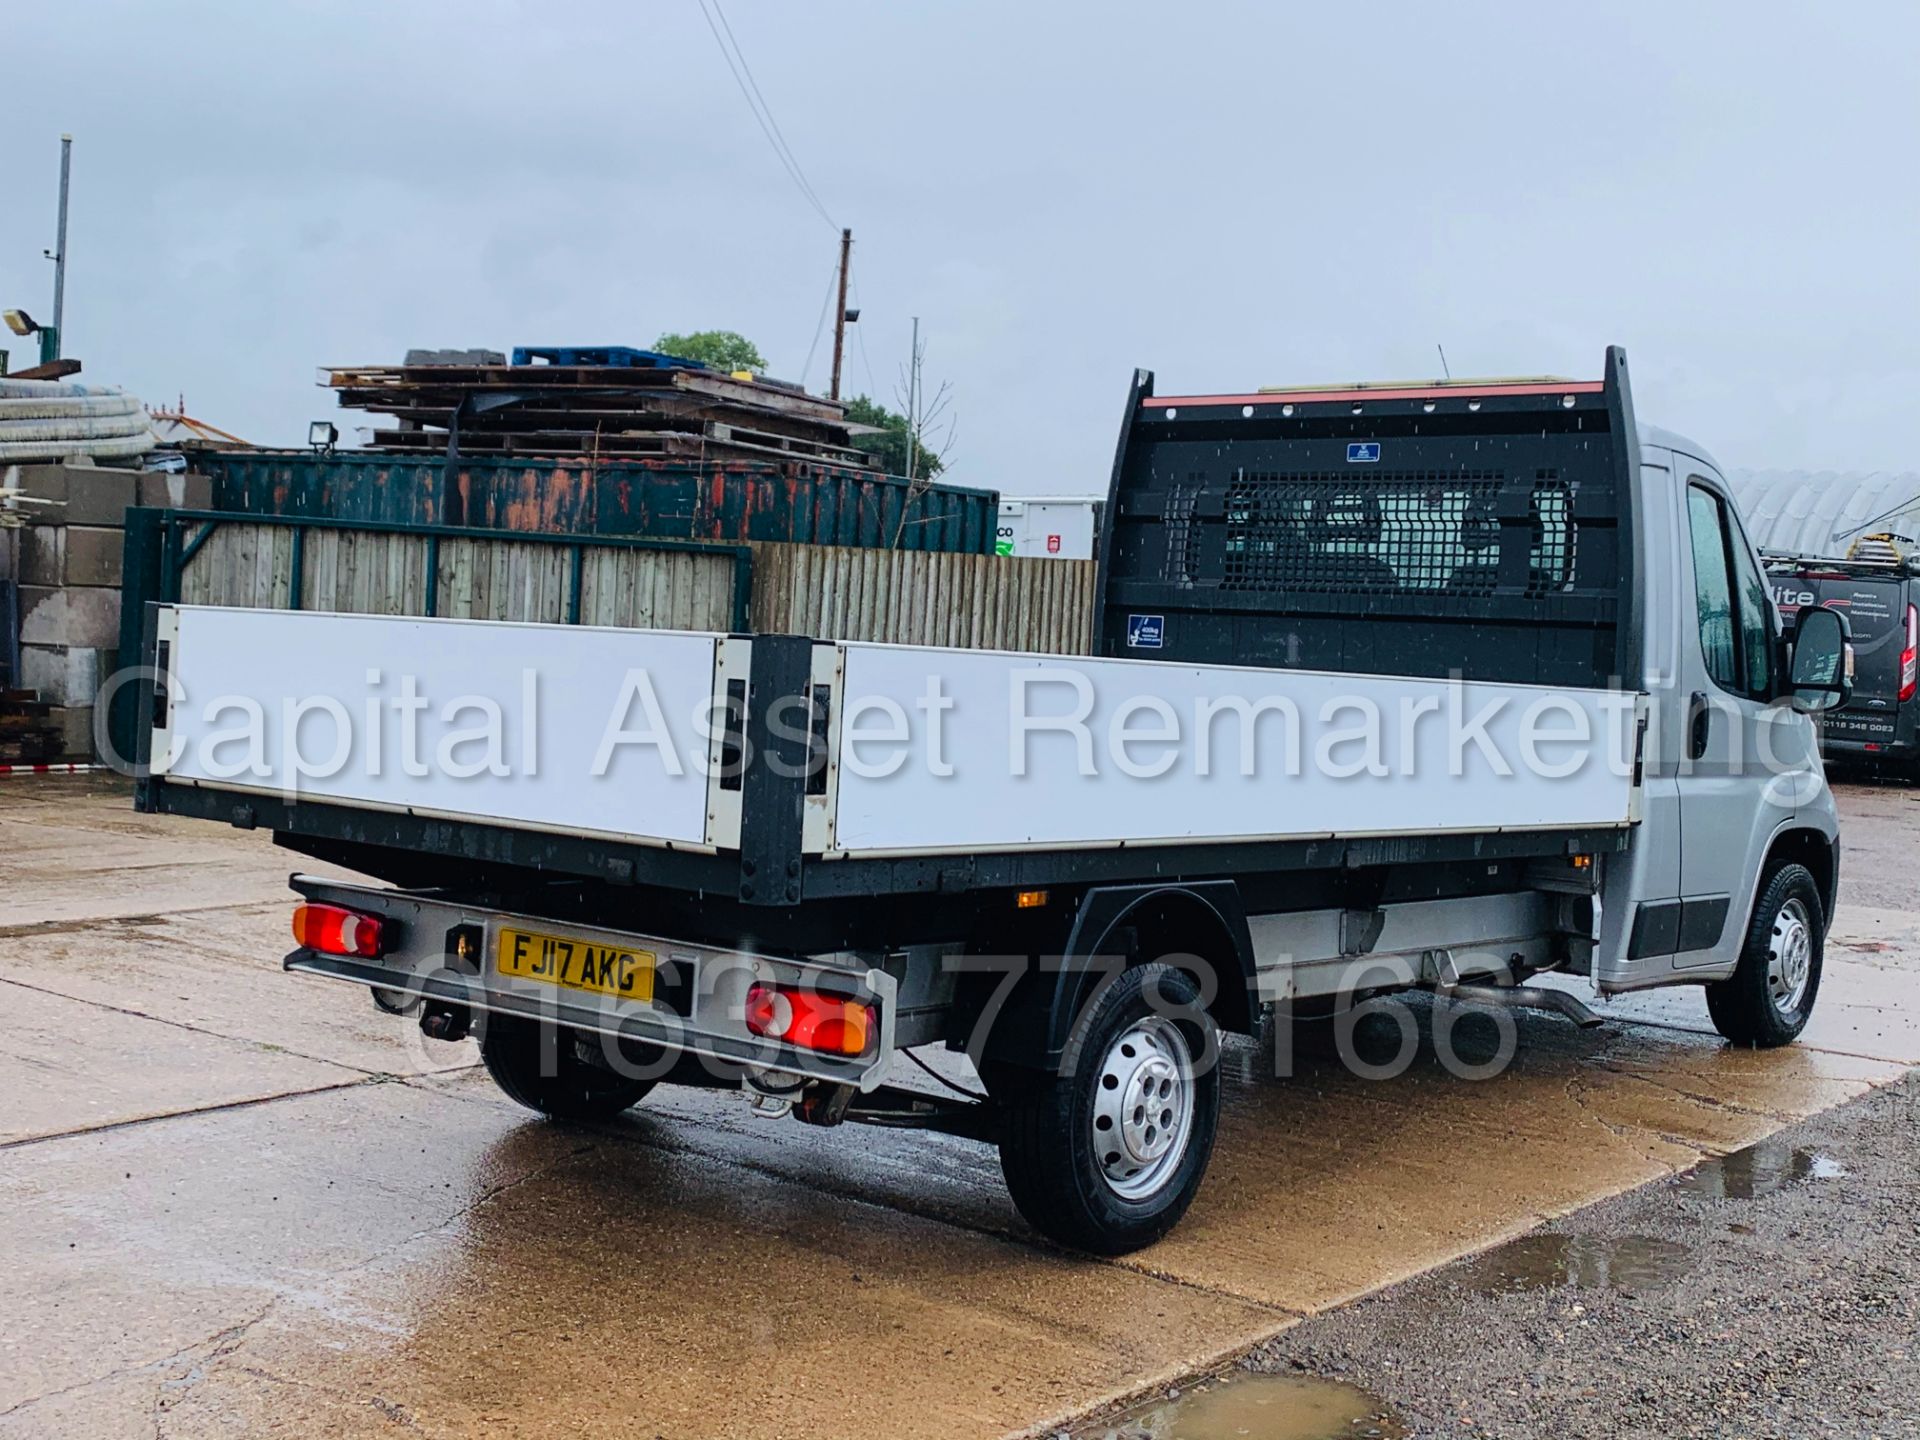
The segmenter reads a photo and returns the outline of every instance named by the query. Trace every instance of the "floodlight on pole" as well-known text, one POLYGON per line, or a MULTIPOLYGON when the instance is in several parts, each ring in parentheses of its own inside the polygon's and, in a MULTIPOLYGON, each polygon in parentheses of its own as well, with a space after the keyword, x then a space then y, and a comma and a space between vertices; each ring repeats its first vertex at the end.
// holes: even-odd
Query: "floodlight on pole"
POLYGON ((14 334, 24 337, 38 334, 40 338, 40 364, 45 365, 59 358, 58 330, 56 326, 38 324, 24 309, 9 309, 0 314, 0 318, 14 334))

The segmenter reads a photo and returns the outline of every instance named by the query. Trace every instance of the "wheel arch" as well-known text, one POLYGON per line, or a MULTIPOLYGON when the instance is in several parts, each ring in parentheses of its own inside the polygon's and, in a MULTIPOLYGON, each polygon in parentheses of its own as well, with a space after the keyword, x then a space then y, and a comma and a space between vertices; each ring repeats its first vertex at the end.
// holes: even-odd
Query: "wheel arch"
POLYGON ((1256 971, 1249 928, 1238 888, 1232 881, 1095 887, 1082 895, 1057 962, 1036 966, 1020 979, 985 1037, 982 1054, 996 1061, 1051 1069, 1063 1058, 1075 1021, 1119 959, 1122 970, 1157 959, 1193 976, 1209 1013, 1222 1030, 1251 1034, 1258 1014, 1256 971))
POLYGON ((1799 863, 1812 874, 1821 898, 1823 933, 1831 928, 1837 897, 1839 850, 1837 838, 1811 827, 1790 825, 1775 835, 1757 874, 1747 910, 1750 920, 1753 906, 1758 902, 1765 876, 1782 863, 1799 863))

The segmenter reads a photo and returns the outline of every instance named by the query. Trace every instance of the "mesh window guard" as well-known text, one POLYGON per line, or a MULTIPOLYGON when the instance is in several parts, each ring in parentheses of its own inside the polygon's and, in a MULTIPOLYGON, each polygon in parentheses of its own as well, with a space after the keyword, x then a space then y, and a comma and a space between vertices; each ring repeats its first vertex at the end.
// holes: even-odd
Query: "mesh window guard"
POLYGON ((1405 473, 1358 482, 1350 472, 1240 473, 1228 486, 1224 589, 1350 593, 1380 590, 1446 590, 1467 595, 1492 593, 1497 573, 1498 530, 1496 505, 1504 477, 1499 471, 1405 473))
POLYGON ((1205 474, 1197 473, 1189 476, 1186 482, 1173 485, 1170 489, 1163 513, 1167 532, 1165 555, 1161 579, 1187 587, 1194 583, 1196 553, 1199 541, 1199 532, 1194 522, 1194 511, 1205 486, 1205 474))
MULTIPOLYGON (((1499 498, 1507 476, 1499 471, 1401 473, 1357 482, 1351 472, 1238 473, 1228 485, 1222 587, 1231 590, 1320 593, 1428 591, 1465 596, 1491 595, 1498 589, 1500 528, 1499 498)), ((1527 594, 1540 595, 1569 588, 1573 581, 1576 530, 1572 485, 1550 470, 1536 471, 1529 501, 1531 533, 1527 594)), ((1193 494, 1178 486, 1168 506, 1168 578, 1190 577, 1199 532, 1192 519, 1193 494)))
POLYGON ((1527 591, 1528 596, 1539 596, 1571 588, 1574 580, 1577 530, 1574 509, 1574 486, 1553 470, 1543 469, 1536 472, 1531 498, 1532 536, 1527 591))

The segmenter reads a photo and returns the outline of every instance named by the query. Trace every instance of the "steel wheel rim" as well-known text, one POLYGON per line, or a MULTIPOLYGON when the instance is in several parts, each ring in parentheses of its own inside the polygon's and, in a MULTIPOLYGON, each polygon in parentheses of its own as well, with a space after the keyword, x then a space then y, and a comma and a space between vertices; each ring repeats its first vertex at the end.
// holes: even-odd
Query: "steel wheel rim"
POLYGON ((1184 1034, 1173 1021, 1155 1015, 1134 1022, 1111 1044, 1097 1072, 1090 1132, 1097 1166, 1107 1186, 1122 1199, 1139 1200, 1159 1191, 1179 1168, 1191 1139, 1195 1092, 1191 1052, 1184 1034))
POLYGON ((1775 917, 1769 943, 1767 982, 1769 998, 1777 1011, 1786 1014, 1797 1012, 1804 1001, 1811 981, 1812 929, 1810 918, 1802 901, 1791 898, 1775 917))

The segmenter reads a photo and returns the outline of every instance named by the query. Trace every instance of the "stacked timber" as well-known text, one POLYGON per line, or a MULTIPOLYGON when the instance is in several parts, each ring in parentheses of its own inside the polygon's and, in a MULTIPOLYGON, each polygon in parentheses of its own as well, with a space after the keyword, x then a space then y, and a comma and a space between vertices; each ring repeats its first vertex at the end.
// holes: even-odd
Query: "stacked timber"
POLYGON ((0 764, 30 764, 59 760, 68 751, 67 738, 60 722, 53 715, 54 707, 32 689, 0 689, 0 764))
POLYGON ((872 458, 857 446, 842 405, 766 379, 723 373, 657 353, 613 348, 530 352, 555 355, 562 363, 432 363, 322 370, 320 383, 335 390, 340 407, 393 418, 364 430, 370 447, 390 452, 459 456, 653 458, 710 461, 804 461, 860 469, 874 469, 872 458))

